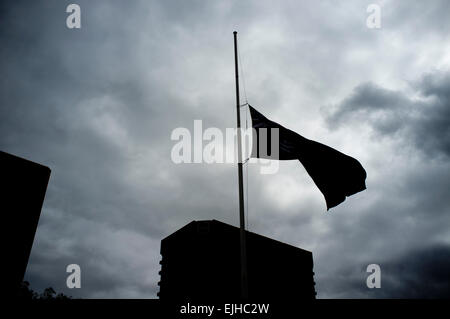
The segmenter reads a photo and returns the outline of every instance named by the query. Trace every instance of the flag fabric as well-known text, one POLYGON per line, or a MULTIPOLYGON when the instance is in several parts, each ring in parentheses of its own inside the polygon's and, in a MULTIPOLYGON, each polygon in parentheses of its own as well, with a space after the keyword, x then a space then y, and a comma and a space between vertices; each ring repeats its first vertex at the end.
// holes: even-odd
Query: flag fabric
POLYGON ((365 181, 366 177, 366 172, 360 163, 355 159, 321 143, 308 139, 268 119, 249 105, 252 120, 253 134, 253 144, 251 157, 284 160, 299 160, 324 196, 327 204, 327 210, 338 205, 344 201, 347 197, 366 189, 365 181), (279 142, 279 152, 274 159, 271 147, 271 128, 278 129, 279 142), (267 151, 261 152, 261 145, 265 146, 267 151), (262 134, 264 128, 266 133, 262 134))

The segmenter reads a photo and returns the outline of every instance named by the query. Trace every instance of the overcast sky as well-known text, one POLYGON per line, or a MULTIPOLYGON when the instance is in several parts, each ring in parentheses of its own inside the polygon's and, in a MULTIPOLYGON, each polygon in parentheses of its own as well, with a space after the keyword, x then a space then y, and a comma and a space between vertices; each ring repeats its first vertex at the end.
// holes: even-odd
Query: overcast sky
POLYGON ((380 298, 441 297, 450 295, 450 1, 242 1, 106 1, 8 1, 0 3, 0 149, 48 166, 52 172, 26 276, 36 291, 52 285, 56 291, 83 298, 157 298, 160 240, 193 220, 215 219, 238 226, 237 168, 231 164, 173 164, 170 154, 175 142, 170 139, 172 130, 180 126, 192 130, 194 119, 203 119, 203 127, 235 127, 233 31, 237 29, 248 101, 267 117, 311 139, 322 142, 360 160, 367 172, 367 189, 327 212, 324 197, 298 161, 282 162, 276 175, 261 175, 257 163, 248 166, 248 216, 249 230, 313 252, 316 287, 319 298, 380 298), (82 271, 82 289, 68 289, 65 285, 67 264, 78 263, 82 271), (81 29, 66 28, 66 6, 73 2, 81 6, 81 29), (373 263, 381 265, 381 289, 366 288, 366 266, 373 263), (368 4, 381 5, 381 29, 369 29, 366 24, 368 4))

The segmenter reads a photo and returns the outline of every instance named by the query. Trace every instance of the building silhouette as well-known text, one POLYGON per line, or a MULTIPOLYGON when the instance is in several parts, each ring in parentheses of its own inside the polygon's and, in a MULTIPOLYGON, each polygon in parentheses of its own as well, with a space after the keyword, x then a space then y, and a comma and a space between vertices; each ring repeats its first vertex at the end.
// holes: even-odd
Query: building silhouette
MULTIPOLYGON (((240 298, 241 289, 240 276, 240 243, 239 228, 224 223, 216 220, 193 221, 167 237, 161 241, 161 254, 160 289, 158 296, 162 301, 179 300, 236 300, 240 298)), ((268 300, 284 300, 315 299, 315 288, 312 253, 308 251, 247 231, 246 236, 247 245, 248 281, 249 299, 268 300)))
POLYGON ((2 224, 6 232, 3 232, 2 249, 2 265, 4 277, 5 290, 15 295, 23 279, 32 247, 51 171, 48 167, 0 151, 0 171, 1 181, 0 185, 2 220, 2 224))

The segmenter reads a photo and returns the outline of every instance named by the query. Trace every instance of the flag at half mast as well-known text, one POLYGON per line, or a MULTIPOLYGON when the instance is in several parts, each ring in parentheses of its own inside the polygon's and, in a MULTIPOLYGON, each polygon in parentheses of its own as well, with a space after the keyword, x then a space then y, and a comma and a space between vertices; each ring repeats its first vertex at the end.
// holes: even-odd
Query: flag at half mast
POLYGON ((357 160, 330 147, 315 141, 310 140, 268 119, 248 104, 251 113, 253 132, 253 144, 251 157, 256 158, 261 158, 285 160, 299 160, 324 196, 327 204, 327 210, 338 205, 344 201, 347 197, 366 189, 365 181, 366 177, 366 172, 362 166, 357 160), (271 134, 278 133, 278 150, 272 150, 270 145, 276 145, 273 141, 271 134))

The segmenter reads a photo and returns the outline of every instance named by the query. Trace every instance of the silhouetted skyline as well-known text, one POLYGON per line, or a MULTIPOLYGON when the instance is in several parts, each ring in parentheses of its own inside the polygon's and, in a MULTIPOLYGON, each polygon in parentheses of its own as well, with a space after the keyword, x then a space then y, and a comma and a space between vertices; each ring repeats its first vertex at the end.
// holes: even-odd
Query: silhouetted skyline
POLYGON ((4 291, 9 291, 11 295, 17 294, 24 277, 39 221, 48 183, 50 176, 51 170, 47 167, 13 155, 0 151, 0 167, 1 185, 0 189, 1 199, 2 223, 7 231, 3 231, 2 242, 3 268, 5 273, 4 286, 4 291))
MULTIPOLYGON (((183 301, 199 301, 212 300, 218 301, 242 299, 241 291, 240 260, 240 232, 239 228, 214 220, 204 220, 191 222, 163 239, 161 243, 161 279, 158 284, 160 288, 158 295, 162 301, 174 300, 183 301)), ((253 300, 291 300, 296 302, 315 299, 316 293, 314 286, 313 256, 311 252, 250 232, 246 232, 248 283, 248 299, 253 300)))

